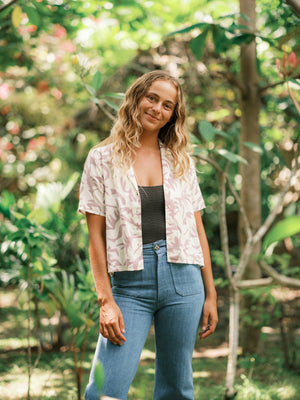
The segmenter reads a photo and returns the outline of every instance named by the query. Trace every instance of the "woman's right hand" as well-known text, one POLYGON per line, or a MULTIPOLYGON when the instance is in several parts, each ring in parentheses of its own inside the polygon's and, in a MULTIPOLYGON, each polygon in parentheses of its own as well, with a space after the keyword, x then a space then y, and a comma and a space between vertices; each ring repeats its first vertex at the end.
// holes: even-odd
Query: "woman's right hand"
POLYGON ((115 301, 111 300, 101 305, 100 310, 100 316, 99 320, 100 328, 100 333, 114 344, 122 346, 126 339, 124 335, 125 332, 125 327, 122 313, 115 301))

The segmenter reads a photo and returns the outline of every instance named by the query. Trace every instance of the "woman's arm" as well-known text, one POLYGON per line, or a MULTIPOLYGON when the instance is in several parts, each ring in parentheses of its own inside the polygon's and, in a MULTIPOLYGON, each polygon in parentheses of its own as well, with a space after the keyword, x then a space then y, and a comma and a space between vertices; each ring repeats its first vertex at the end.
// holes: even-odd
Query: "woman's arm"
POLYGON ((89 253, 92 270, 95 282, 96 290, 100 307, 100 317, 99 321, 101 334, 115 344, 122 345, 126 340, 123 334, 125 332, 125 328, 122 314, 113 297, 107 268, 106 251, 106 239, 105 234, 106 226, 105 217, 96 214, 86 213, 86 217, 89 231, 89 253))
POLYGON ((198 234, 200 243, 202 248, 204 260, 204 266, 201 270, 205 291, 205 302, 203 307, 202 320, 202 330, 200 333, 200 339, 204 339, 210 335, 214 332, 218 321, 217 304, 217 296, 213 278, 209 248, 207 239, 202 220, 201 213, 200 211, 195 212, 195 216, 198 234))

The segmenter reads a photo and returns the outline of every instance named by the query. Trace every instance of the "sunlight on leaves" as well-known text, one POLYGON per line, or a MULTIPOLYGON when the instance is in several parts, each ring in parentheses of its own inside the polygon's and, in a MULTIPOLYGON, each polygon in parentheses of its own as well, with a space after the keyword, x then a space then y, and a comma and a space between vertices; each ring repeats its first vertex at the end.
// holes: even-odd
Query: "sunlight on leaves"
POLYGON ((20 25, 22 18, 22 10, 20 6, 16 6, 13 11, 12 14, 12 22, 14 27, 16 28, 20 25))

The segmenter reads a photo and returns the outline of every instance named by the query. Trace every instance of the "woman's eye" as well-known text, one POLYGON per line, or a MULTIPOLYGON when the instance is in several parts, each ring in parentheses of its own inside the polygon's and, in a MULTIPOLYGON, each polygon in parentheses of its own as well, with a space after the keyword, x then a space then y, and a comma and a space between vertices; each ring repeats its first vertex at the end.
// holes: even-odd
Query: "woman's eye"
POLYGON ((153 99, 155 98, 151 95, 148 95, 147 98, 151 101, 155 100, 153 99))

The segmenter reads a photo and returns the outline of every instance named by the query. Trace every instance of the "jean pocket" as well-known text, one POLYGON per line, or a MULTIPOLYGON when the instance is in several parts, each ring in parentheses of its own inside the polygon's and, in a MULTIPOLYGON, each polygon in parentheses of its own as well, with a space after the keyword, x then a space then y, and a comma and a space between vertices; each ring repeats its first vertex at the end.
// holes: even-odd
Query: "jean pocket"
POLYGON ((116 294, 138 298, 143 296, 143 271, 141 270, 139 271, 129 271, 115 272, 111 280, 113 293, 116 294))
POLYGON ((170 268, 174 286, 176 293, 181 296, 186 296, 200 294, 204 291, 203 283, 202 279, 201 272, 199 265, 193 264, 180 264, 170 263, 170 268))

